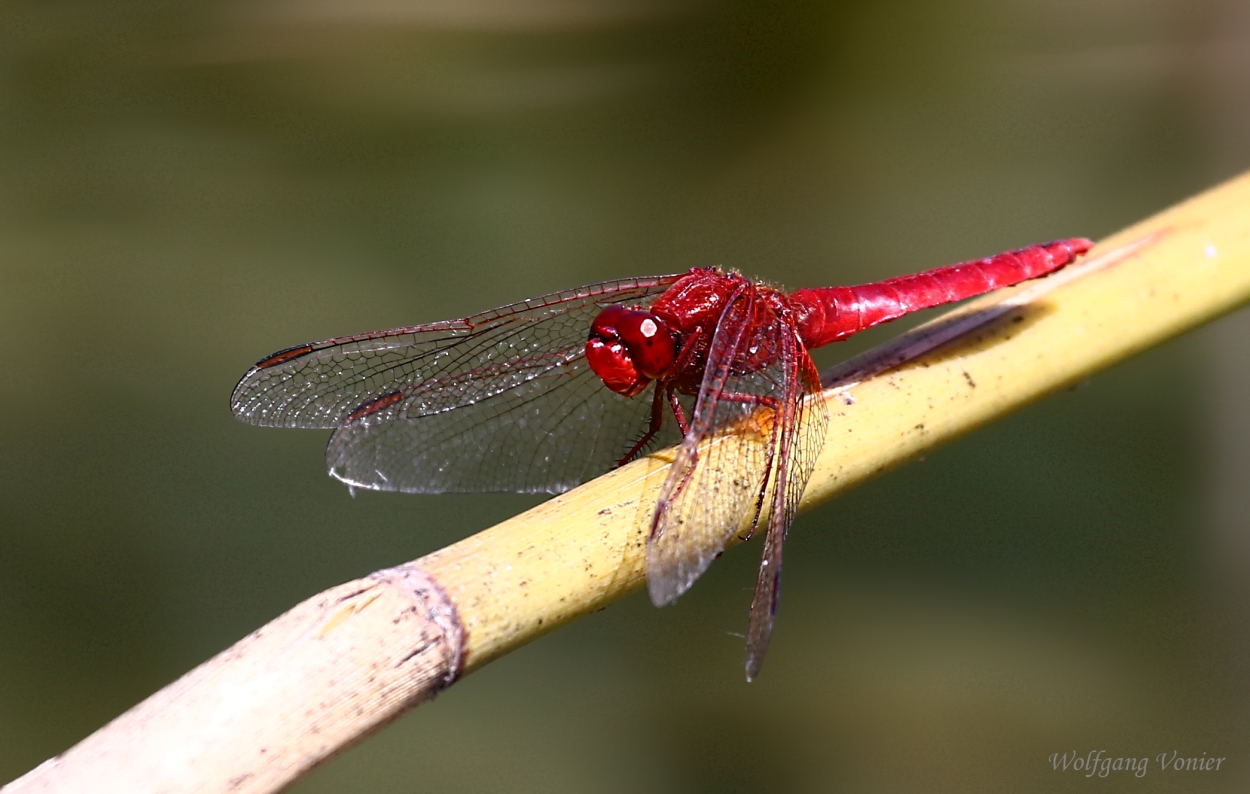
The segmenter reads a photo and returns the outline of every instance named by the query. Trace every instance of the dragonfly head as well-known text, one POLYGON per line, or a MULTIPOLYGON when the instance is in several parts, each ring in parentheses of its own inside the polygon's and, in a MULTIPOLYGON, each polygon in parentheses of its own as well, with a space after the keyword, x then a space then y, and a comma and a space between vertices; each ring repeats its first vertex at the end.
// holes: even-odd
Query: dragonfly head
POLYGON ((643 391, 650 382, 666 375, 673 366, 676 356, 676 347, 673 335, 661 318, 649 312, 613 304, 602 310, 593 322, 585 351, 590 367, 612 391, 628 396, 634 396, 643 391))

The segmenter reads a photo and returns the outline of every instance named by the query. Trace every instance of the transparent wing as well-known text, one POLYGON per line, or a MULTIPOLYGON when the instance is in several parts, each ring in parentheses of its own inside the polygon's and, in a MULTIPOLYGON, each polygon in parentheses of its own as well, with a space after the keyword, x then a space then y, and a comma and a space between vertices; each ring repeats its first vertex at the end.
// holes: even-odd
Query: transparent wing
POLYGON ((647 580, 653 604, 665 605, 684 592, 724 548, 730 536, 744 526, 745 519, 760 509, 774 450, 774 413, 784 389, 784 362, 774 353, 782 332, 770 309, 762 304, 754 286, 744 283, 728 300, 713 335, 703 379, 688 432, 681 445, 660 494, 647 549, 647 580), (760 353, 767 366, 747 367, 748 351, 760 353))
POLYGON ((616 302, 648 307, 679 275, 607 282, 535 298, 462 319, 328 340, 283 350, 258 362, 237 385, 231 399, 232 410, 239 420, 266 426, 337 429, 328 449, 328 463, 336 476, 361 487, 424 492, 508 490, 559 491, 612 466, 642 432, 650 409, 645 399, 626 399, 607 390, 586 366, 583 353, 591 321, 602 307, 616 302), (559 440, 570 441, 563 450, 554 445, 559 440))
MULTIPOLYGON (((417 394, 342 426, 332 436, 327 449, 329 473, 350 485, 372 489, 424 493, 467 492, 562 492, 614 467, 641 436, 649 422, 651 402, 648 394, 627 398, 606 389, 582 356, 488 398, 437 415, 408 415, 408 407, 424 405, 425 396, 417 394)), ((669 420, 650 446, 676 444, 680 438, 674 421, 669 420)))
POLYGON ((751 608, 748 632, 746 669, 747 679, 752 680, 758 675, 770 639, 780 594, 783 544, 823 445, 829 421, 827 406, 821 396, 821 382, 815 366, 803 345, 794 336, 781 340, 787 349, 784 358, 793 362, 784 372, 784 397, 779 408, 776 423, 776 463, 773 474, 775 482, 782 485, 773 489, 764 550, 751 608))

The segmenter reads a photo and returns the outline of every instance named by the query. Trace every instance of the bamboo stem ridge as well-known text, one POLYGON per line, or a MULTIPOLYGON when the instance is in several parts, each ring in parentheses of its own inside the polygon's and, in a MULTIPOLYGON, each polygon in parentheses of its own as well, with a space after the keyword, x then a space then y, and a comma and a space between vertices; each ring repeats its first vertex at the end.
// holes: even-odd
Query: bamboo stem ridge
MULTIPOLYGON (((270 792, 281 788, 318 763, 433 695, 461 676, 545 633, 643 587, 645 530, 672 451, 638 460, 496 526, 422 558, 314 596, 138 705, 71 749, 3 788, 3 792, 270 792)), ((838 369, 838 383, 825 391, 833 421, 800 509, 809 508, 998 417, 1250 301, 1250 178, 1249 173, 1099 243, 1085 262, 1053 278, 980 299, 838 369)))

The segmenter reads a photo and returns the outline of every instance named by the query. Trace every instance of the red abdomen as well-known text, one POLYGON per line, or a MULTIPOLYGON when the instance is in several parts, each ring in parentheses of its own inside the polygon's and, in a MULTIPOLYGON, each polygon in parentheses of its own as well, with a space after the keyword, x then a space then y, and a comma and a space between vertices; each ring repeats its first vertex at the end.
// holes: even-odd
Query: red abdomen
POLYGON ((802 289, 787 297, 798 316, 801 339, 809 349, 838 341, 875 325, 899 318, 911 312, 961 300, 1042 276, 1061 268, 1092 247, 1092 242, 1081 237, 1047 243, 976 260, 860 286, 802 289))

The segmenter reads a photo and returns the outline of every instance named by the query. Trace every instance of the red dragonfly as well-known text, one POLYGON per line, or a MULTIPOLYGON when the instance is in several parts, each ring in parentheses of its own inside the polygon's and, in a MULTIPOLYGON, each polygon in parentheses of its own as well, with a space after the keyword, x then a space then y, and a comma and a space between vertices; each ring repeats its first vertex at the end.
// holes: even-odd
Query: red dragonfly
POLYGON ((1056 271, 1093 246, 1086 239, 1070 239, 862 286, 798 290, 788 294, 720 269, 695 268, 684 274, 609 281, 523 301, 469 317, 294 346, 262 359, 240 380, 231 397, 232 412, 242 421, 265 426, 333 429, 326 456, 330 474, 353 487, 421 493, 468 492, 561 492, 659 446, 680 444, 652 518, 646 561, 649 592, 656 606, 672 602, 702 574, 735 532, 752 533, 765 516, 765 548, 750 614, 746 664, 748 681, 757 675, 769 640, 779 597, 783 541, 824 440, 828 421, 819 375, 807 351, 921 309, 961 300, 1056 271))

